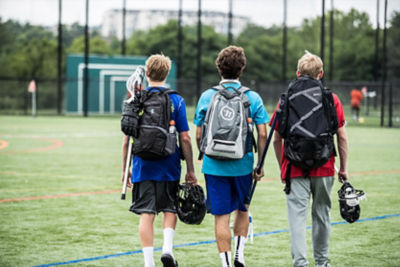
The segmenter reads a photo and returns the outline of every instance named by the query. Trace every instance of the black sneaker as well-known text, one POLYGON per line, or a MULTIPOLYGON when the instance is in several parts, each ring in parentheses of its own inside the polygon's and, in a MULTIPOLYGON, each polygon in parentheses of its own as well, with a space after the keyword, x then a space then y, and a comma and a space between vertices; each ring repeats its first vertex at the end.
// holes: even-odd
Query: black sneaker
POLYGON ((245 265, 237 260, 234 260, 234 267, 245 267, 245 265))
POLYGON ((166 254, 162 254, 161 259, 162 264, 163 262, 163 267, 178 267, 178 263, 174 258, 174 257, 169 254, 165 253, 166 254))

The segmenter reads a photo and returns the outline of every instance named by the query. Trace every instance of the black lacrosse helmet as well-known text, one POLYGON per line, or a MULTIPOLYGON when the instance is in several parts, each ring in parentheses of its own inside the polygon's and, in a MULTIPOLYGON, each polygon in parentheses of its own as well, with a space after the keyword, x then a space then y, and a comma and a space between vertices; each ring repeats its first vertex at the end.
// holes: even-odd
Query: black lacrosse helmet
POLYGON ((365 194, 364 191, 356 189, 348 182, 344 182, 344 183, 338 192, 338 196, 339 200, 341 217, 348 222, 352 223, 358 220, 360 216, 360 207, 359 203, 361 198, 363 198, 365 194))
POLYGON ((194 185, 187 183, 183 183, 178 186, 177 196, 176 201, 176 208, 179 219, 183 222, 187 224, 200 224, 204 218, 206 213, 205 195, 203 189, 200 185, 194 185))

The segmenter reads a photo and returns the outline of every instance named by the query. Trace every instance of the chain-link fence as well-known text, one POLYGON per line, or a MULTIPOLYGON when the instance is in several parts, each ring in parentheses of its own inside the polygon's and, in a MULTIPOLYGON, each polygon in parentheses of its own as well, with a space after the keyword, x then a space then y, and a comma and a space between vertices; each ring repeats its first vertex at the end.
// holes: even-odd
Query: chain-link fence
MULTIPOLYGON (((362 102, 360 115, 364 117, 373 118, 372 123, 374 125, 379 126, 381 122, 382 100, 382 82, 368 82, 359 81, 355 82, 325 82, 326 87, 330 88, 340 99, 345 108, 348 121, 351 118, 350 113, 350 94, 351 90, 356 89, 360 90, 366 86, 370 97, 365 97, 362 102)), ((4 78, 0 80, 0 114, 27 115, 31 115, 32 103, 32 95, 27 90, 30 79, 18 79, 4 78)), ((58 115, 58 101, 61 101, 62 110, 62 114, 67 114, 65 107, 65 93, 66 83, 76 81, 63 81, 63 89, 62 98, 59 100, 58 91, 58 83, 57 79, 40 79, 35 79, 37 88, 36 96, 38 115, 58 115)), ((384 119, 384 126, 389 126, 391 122, 393 127, 400 127, 400 81, 388 81, 385 86, 384 119)), ((257 81, 243 81, 243 84, 260 94, 267 108, 268 112, 272 112, 280 96, 287 88, 288 83, 257 81)), ((195 106, 197 102, 197 94, 201 93, 206 89, 218 84, 218 81, 203 81, 200 92, 196 91, 196 80, 180 80, 178 83, 179 92, 185 100, 188 106, 195 106)), ((117 109, 114 114, 120 114, 117 109)))

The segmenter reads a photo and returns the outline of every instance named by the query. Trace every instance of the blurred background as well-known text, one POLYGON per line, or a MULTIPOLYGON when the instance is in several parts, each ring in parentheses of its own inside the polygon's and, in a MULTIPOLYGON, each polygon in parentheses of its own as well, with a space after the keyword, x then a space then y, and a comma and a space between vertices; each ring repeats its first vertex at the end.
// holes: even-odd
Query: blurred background
POLYGON ((400 127, 400 1, 396 0, 202 0, 149 0, 145 1, 129 0, 0 0, 0 114, 38 115, 74 115, 85 116, 101 114, 120 114, 122 101, 125 95, 125 81, 138 65, 143 65, 148 56, 155 53, 163 53, 173 59, 173 67, 167 82, 170 87, 179 91, 189 105, 194 106, 202 91, 218 83, 219 78, 214 62, 219 50, 231 44, 244 47, 247 58, 247 67, 241 79, 243 84, 250 87, 261 95, 270 113, 281 93, 285 91, 289 82, 294 79, 298 60, 307 50, 320 56, 324 62, 324 84, 338 95, 345 106, 350 110, 350 92, 354 89, 363 90, 364 96, 361 108, 361 115, 370 118, 370 124, 378 126, 400 127))

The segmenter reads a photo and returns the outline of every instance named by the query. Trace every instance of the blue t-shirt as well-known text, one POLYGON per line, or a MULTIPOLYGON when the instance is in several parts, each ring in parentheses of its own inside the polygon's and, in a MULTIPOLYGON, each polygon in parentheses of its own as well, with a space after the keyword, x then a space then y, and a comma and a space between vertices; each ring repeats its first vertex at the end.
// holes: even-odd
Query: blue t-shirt
MULTIPOLYGON (((218 160, 210 158, 204 155, 203 161, 202 172, 205 174, 220 176, 239 176, 251 174, 253 170, 254 157, 252 152, 248 152, 241 160, 218 160)), ((261 97, 255 91, 249 91, 245 93, 250 103, 250 116, 252 120, 256 125, 265 124, 270 120, 262 101, 261 97)), ((194 124, 199 127, 203 124, 209 104, 213 96, 217 91, 214 89, 207 89, 201 96, 195 111, 194 124)), ((223 80, 220 84, 226 87, 233 87, 237 89, 241 86, 240 82, 237 80, 223 80)))
MULTIPOLYGON (((175 149, 175 153, 163 159, 154 161, 147 161, 137 156, 133 156, 132 169, 132 182, 139 182, 147 180, 162 181, 180 181, 181 170, 180 159, 181 157, 179 148, 176 145, 175 149)), ((178 133, 182 132, 189 131, 189 127, 186 112, 186 105, 183 98, 176 94, 169 94, 173 106, 172 111, 172 120, 175 120, 175 125, 178 133)), ((150 86, 145 90, 152 90, 150 86)), ((164 87, 156 87, 164 90, 164 87)))

